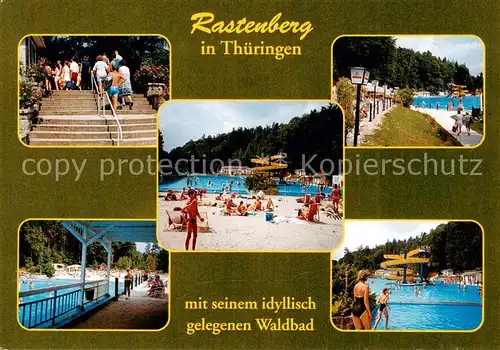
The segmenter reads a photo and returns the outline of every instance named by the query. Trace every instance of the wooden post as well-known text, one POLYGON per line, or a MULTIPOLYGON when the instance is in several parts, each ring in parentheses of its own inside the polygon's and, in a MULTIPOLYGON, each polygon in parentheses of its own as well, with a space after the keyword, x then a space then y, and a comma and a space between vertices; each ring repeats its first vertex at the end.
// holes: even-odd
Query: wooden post
POLYGON ((118 299, 119 294, 118 293, 118 284, 119 282, 117 277, 115 277, 115 293, 114 300, 117 301, 118 299))

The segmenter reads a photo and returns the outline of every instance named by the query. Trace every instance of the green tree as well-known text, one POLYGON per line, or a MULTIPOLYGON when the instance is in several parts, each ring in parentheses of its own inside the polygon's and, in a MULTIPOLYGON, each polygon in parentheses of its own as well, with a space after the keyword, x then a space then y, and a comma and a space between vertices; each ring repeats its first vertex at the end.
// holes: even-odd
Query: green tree
POLYGON ((41 273, 45 275, 49 278, 53 277, 55 273, 55 269, 52 263, 53 262, 45 262, 47 263, 42 263, 39 268, 40 272, 41 273))
POLYGON ((146 259, 146 263, 145 264, 148 271, 156 271, 157 267, 157 261, 154 255, 150 254, 149 254, 146 259))
POLYGON ((263 191, 269 194, 277 194, 277 183, 265 174, 261 173, 252 174, 247 176, 245 180, 245 184, 247 188, 251 191, 263 191))
POLYGON ((346 135, 353 129, 354 125, 354 109, 353 102, 355 91, 355 87, 348 78, 342 77, 339 81, 336 86, 336 91, 337 101, 342 108, 344 113, 345 123, 345 131, 346 135))
POLYGON ((128 257, 123 256, 119 258, 116 264, 116 267, 120 270, 124 270, 128 268, 131 268, 132 263, 130 258, 128 257))
POLYGON ((408 108, 411 104, 413 100, 414 93, 415 93, 413 89, 403 88, 405 89, 400 89, 397 91, 396 98, 403 106, 408 108))

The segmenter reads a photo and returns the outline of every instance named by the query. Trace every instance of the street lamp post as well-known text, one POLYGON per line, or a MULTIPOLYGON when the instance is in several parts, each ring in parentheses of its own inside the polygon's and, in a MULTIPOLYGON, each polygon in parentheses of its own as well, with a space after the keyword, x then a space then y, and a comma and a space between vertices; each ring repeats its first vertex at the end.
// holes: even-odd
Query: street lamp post
POLYGON ((385 97, 386 95, 387 85, 384 84, 383 86, 384 90, 383 101, 383 109, 385 112, 386 106, 386 101, 385 97))
MULTIPOLYGON (((374 87, 374 92, 373 109, 373 119, 375 119, 376 113, 376 90, 378 85, 378 81, 376 80, 372 80, 372 83, 374 87)), ((370 119, 370 123, 372 121, 371 117, 370 119)))
POLYGON ((367 83, 369 76, 369 72, 365 68, 361 67, 350 67, 351 77, 351 84, 357 85, 356 106, 355 118, 354 133, 354 137, 353 146, 357 146, 357 140, 359 132, 359 112, 361 92, 361 86, 367 83))

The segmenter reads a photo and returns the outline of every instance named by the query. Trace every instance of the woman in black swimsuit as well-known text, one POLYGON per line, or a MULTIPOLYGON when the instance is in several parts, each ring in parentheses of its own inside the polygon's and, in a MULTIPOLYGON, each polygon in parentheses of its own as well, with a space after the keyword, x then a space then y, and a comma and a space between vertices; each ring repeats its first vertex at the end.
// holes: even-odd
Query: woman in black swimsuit
POLYGON ((387 331, 389 319, 388 311, 389 307, 388 305, 389 295, 389 288, 384 288, 381 295, 378 300, 378 302, 380 305, 378 312, 377 319, 373 329, 376 329, 380 321, 381 321, 382 315, 385 315, 385 328, 387 331))
POLYGON ((367 280, 370 275, 369 271, 361 270, 358 274, 358 282, 355 286, 353 291, 354 297, 354 301, 352 309, 352 319, 356 330, 371 330, 371 320, 373 317, 370 309, 369 302, 369 296, 370 292, 369 287, 366 283, 367 280))

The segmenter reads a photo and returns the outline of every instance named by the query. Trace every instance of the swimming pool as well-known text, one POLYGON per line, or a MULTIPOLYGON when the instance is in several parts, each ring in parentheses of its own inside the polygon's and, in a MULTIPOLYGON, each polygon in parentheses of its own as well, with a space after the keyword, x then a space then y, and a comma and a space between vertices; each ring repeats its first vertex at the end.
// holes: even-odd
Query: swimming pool
MULTIPOLYGON (((28 282, 24 282, 26 283, 21 282, 20 285, 19 292, 23 292, 33 290, 73 284, 80 283, 80 278, 71 279, 67 279, 47 278, 45 279, 32 279, 33 284, 31 289, 28 282)), ((41 293, 39 294, 23 297, 23 302, 30 302, 44 299, 50 297, 50 293, 41 293)), ((79 289, 78 287, 74 288, 62 289, 58 294, 60 295, 68 293, 75 290, 79 289)), ((113 277, 110 281, 110 289, 111 293, 115 293, 114 292, 115 281, 113 277)), ((119 282, 119 290, 123 289, 124 284, 124 280, 122 278, 119 282)), ((87 282, 91 282, 93 280, 87 280, 87 282)))
MULTIPOLYGON (((222 192, 222 185, 225 185, 228 192, 232 192, 243 195, 249 193, 245 186, 245 177, 231 176, 198 175, 189 177, 192 181, 191 188, 206 188, 208 193, 218 193, 222 192), (232 179, 233 183, 230 191, 229 189, 229 181, 232 179), (211 182, 210 186, 207 182, 211 182)), ((286 185, 282 184, 278 184, 278 194, 286 196, 295 196, 299 197, 308 194, 315 195, 318 191, 315 185, 307 188, 295 183, 286 185)), ((179 192, 188 187, 187 182, 188 176, 174 181, 162 181, 159 186, 159 191, 164 191, 171 190, 179 192)), ((325 194, 331 194, 331 187, 324 190, 325 194)))
MULTIPOLYGON (((453 102, 455 111, 458 107, 459 103, 459 97, 435 96, 433 97, 415 97, 413 100, 412 105, 415 106, 423 107, 422 102, 425 102, 425 108, 431 108, 436 109, 439 102, 439 109, 443 109, 446 110, 449 102, 453 102)), ((464 110, 471 110, 472 107, 479 108, 481 107, 481 101, 480 96, 464 96, 463 98, 464 110)))
MULTIPOLYGON (((478 286, 467 286, 467 290, 458 289, 457 285, 448 285, 438 282, 435 286, 429 285, 425 288, 419 285, 420 294, 416 296, 414 286, 404 286, 395 291, 394 281, 374 278, 369 280, 370 290, 380 296, 382 289, 391 286, 389 318, 389 329, 402 330, 474 330, 481 324, 482 316, 482 298, 479 294, 478 286)), ((384 329, 385 321, 384 318, 376 329, 384 329)), ((375 323, 376 311, 372 322, 375 323)))
MULTIPOLYGON (((18 317, 21 324, 29 329, 38 325, 43 328, 50 325, 50 321, 45 321, 51 319, 54 314, 57 316, 73 309, 75 305, 79 305, 81 298, 80 287, 70 287, 72 288, 61 289, 57 291, 57 300, 54 306, 53 292, 49 292, 26 296, 22 297, 22 304, 20 304, 18 311, 18 317), (30 304, 28 303, 44 300, 46 301, 30 304)), ((78 279, 65 279, 47 278, 45 279, 32 279, 32 285, 26 281, 21 281, 18 292, 33 291, 40 289, 75 284, 81 281, 78 279)), ((86 304, 91 306, 100 302, 102 296, 108 291, 105 285, 96 287, 99 298, 86 304)), ((115 280, 111 279, 109 285, 109 293, 113 296, 115 288, 115 280)), ((118 281, 119 292, 124 289, 124 279, 118 281)))

